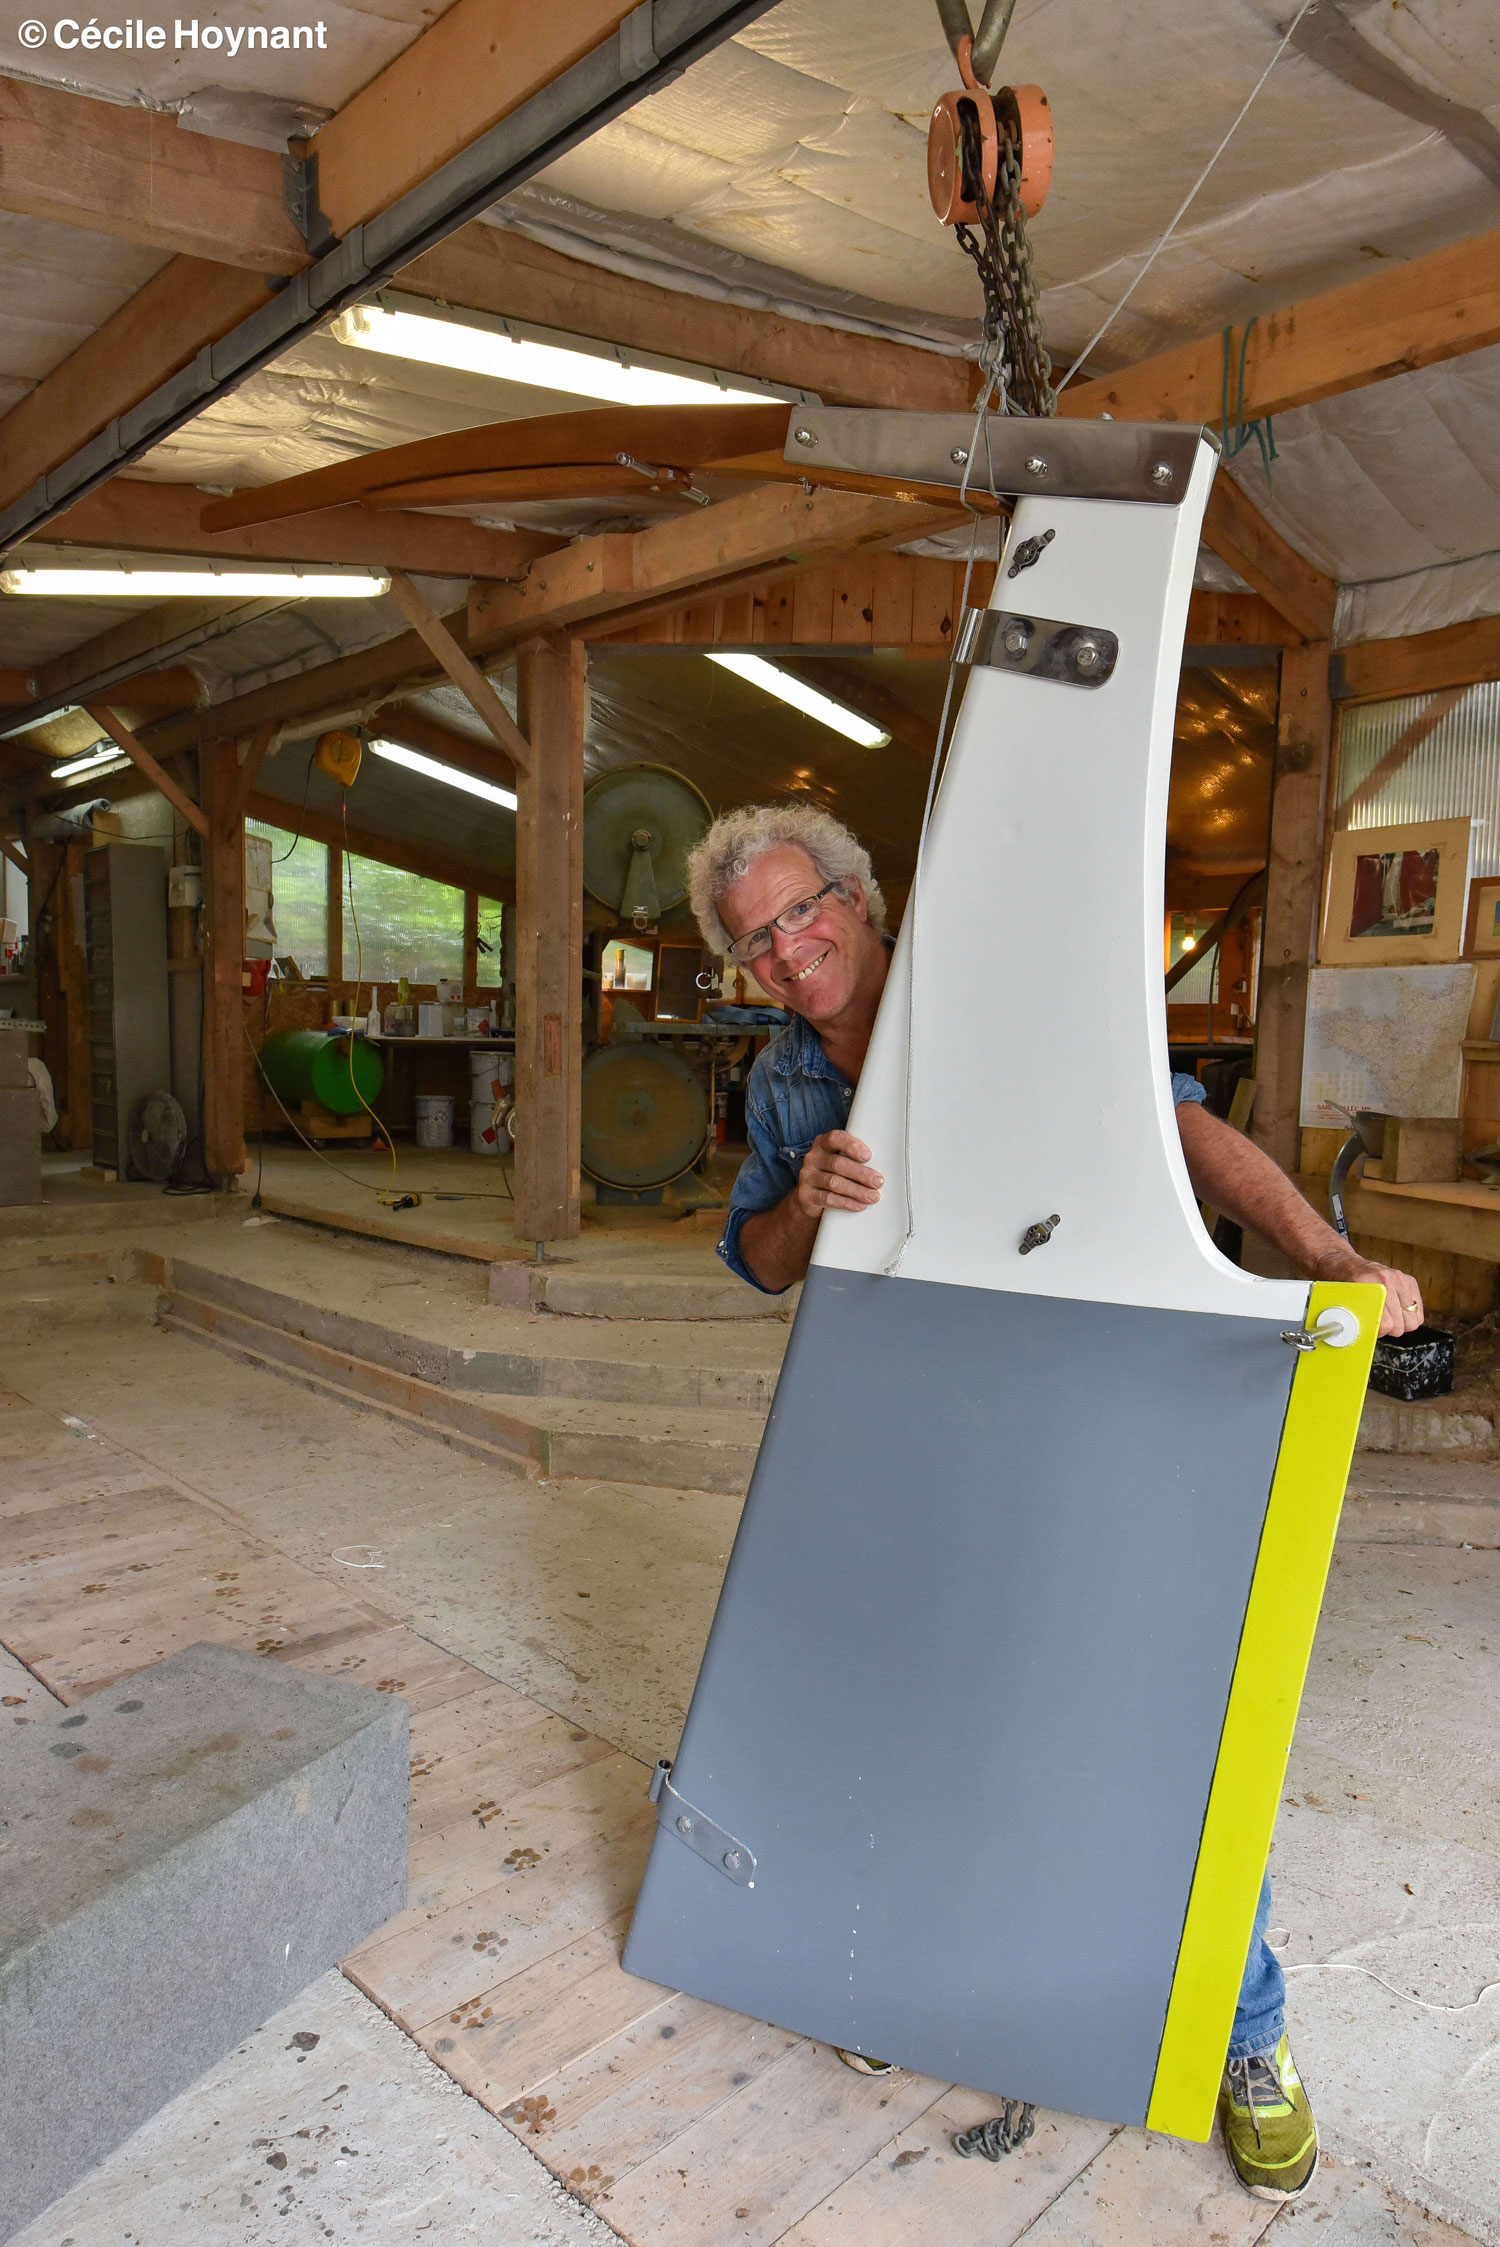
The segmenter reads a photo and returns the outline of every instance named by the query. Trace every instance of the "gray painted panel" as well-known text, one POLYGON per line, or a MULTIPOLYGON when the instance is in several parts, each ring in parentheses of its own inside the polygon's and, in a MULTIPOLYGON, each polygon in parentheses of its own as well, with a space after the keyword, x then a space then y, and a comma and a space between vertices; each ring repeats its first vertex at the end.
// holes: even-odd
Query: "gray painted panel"
POLYGON ((1294 1367, 1276 1322, 1069 1301, 816 1269, 810 1273, 676 1764, 673 1786, 757 1854, 754 1889, 738 1888, 667 1832, 658 1833, 625 1956, 630 1971, 820 2038, 989 2091, 1126 2123, 1143 2121, 1294 1367))

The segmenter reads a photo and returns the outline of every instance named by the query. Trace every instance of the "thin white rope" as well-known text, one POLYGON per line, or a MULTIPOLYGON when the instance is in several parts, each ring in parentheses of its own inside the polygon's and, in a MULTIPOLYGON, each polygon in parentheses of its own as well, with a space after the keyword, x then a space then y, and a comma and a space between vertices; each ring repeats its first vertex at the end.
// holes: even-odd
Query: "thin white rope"
POLYGON ((1305 15, 1317 4, 1317 0, 1303 0, 1274 52, 1238 113, 1149 255, 1105 320, 1079 353, 1057 387, 1055 394, 1059 395, 1112 326, 1173 236, 1178 226, 1195 200, 1286 49, 1305 15))

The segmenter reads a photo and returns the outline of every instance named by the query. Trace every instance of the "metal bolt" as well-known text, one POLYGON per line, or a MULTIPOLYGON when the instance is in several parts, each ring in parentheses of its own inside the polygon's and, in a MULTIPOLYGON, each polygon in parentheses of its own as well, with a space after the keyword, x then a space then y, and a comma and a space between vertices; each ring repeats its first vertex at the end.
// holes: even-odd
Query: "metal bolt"
POLYGON ((805 426, 800 426, 793 433, 796 442, 805 447, 815 447, 818 441, 814 432, 805 426))
POLYGON ((1174 471, 1168 463, 1159 461, 1151 466, 1150 475, 1152 482, 1160 487, 1168 485, 1173 481, 1174 471))
POLYGON ((1002 634, 1002 646, 1008 655, 1018 658, 1026 652, 1032 635, 1030 626, 1021 619, 1013 619, 1005 627, 1002 634))
POLYGON ((949 457, 953 464, 961 467, 967 464, 969 457, 967 449, 957 446, 951 449, 949 457))
POLYGON ((726 1870, 732 1873, 740 1871, 742 1863, 742 1855, 738 1849, 732 1849, 724 1854, 722 1861, 726 1870))
POLYGON ((1048 463, 1039 456, 1032 456, 1026 461, 1025 465, 1028 472, 1037 476, 1044 476, 1048 471, 1048 463))
POLYGON ((1075 643, 1071 656, 1072 666, 1080 675, 1089 676, 1098 669, 1103 658, 1103 651, 1098 642, 1092 639, 1084 638, 1075 643))
POLYGON ((694 1830, 693 1822, 689 1816, 679 1815, 676 1820, 676 1831, 685 1836, 690 1836, 694 1830))

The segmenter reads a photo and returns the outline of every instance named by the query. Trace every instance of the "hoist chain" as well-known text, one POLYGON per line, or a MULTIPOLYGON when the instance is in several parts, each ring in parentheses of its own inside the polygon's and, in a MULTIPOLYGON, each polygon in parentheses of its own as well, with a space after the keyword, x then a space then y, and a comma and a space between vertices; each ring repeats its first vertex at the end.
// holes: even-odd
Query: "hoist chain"
POLYGON ((979 121, 971 103, 961 110, 961 149, 965 187, 980 214, 980 237, 962 222, 954 229, 959 243, 979 271, 985 306, 980 365, 996 378, 996 399, 1001 412, 1046 416, 1056 412, 1051 381, 1052 365, 1042 340, 1038 297, 1020 192, 1021 155, 1009 136, 1002 133, 996 199, 992 202, 983 183, 979 121))

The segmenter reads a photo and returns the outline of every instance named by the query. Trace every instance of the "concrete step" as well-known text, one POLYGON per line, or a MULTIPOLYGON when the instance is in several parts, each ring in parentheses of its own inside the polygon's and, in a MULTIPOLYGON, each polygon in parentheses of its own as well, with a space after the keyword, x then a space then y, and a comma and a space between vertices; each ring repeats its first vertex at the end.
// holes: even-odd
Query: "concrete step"
POLYGON ((405 1906, 409 1740, 406 1704, 341 1679, 309 1676, 236 1649, 199 1644, 114 1684, 74 1708, 38 1709, 25 1728, 4 1728, 7 1866, 0 1887, 0 2050, 5 2054, 5 2126, 0 2132, 0 2240, 12 2236, 282 2006, 405 1906))
POLYGON ((665 1364, 660 1357, 557 1348, 555 1333, 532 1338, 538 1346, 496 1350, 452 1345, 365 1317, 195 1261, 143 1252, 135 1265, 144 1277, 169 1293, 243 1314, 289 1333, 444 1388, 509 1397, 560 1397, 765 1413, 775 1392, 775 1365, 702 1363, 679 1354, 665 1364))
POLYGON ((774 1297, 745 1285, 726 1270, 721 1274, 697 1275, 645 1272, 561 1259, 543 1266, 513 1261, 491 1265, 488 1299, 496 1304, 582 1318, 642 1321, 769 1321, 790 1324, 800 1293, 800 1286, 774 1297))
POLYGON ((1366 1398, 1358 1435, 1358 1453, 1455 1454, 1477 1457, 1500 1455, 1496 1424, 1500 1403, 1492 1389, 1458 1389, 1450 1396, 1407 1404, 1371 1389, 1366 1398))
POLYGON ((108 1325, 151 1324, 156 1312, 156 1292, 135 1277, 134 1259, 127 1255, 101 1256, 98 1263, 81 1269, 67 1266, 0 1275, 0 1345, 18 1346, 53 1334, 108 1325))
POLYGON ((165 1196, 159 1188, 143 1185, 66 1190, 47 1181, 41 1204, 0 1206, 0 1241, 52 1240, 67 1236, 96 1239, 102 1233, 181 1223, 211 1223, 221 1218, 242 1219, 249 1204, 244 1196, 218 1194, 165 1196))
POLYGON ((1439 1456, 1355 1454, 1339 1532, 1341 1542, 1427 1544, 1484 1549, 1500 1549, 1500 1462, 1462 1457, 1449 1453, 1439 1456))
POLYGON ((189 1293, 177 1272, 161 1304, 161 1323, 361 1408, 374 1410, 465 1450, 545 1478, 594 1478, 739 1495, 748 1486, 763 1426, 764 1412, 502 1392, 458 1387, 326 1342, 290 1323, 283 1324, 189 1293))

